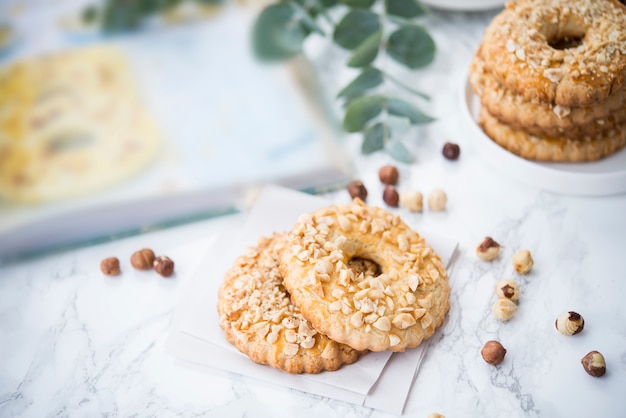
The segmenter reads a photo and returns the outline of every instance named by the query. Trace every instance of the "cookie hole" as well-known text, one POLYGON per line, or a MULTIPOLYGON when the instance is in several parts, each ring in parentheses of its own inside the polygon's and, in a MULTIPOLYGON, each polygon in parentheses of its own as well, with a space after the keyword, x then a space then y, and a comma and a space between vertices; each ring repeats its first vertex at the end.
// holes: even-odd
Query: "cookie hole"
POLYGON ((366 276, 379 276, 382 272, 380 265, 374 261, 367 258, 361 257, 353 257, 348 261, 347 266, 351 269, 357 274, 362 273, 366 276))
POLYGON ((558 27, 553 28, 553 33, 548 33, 548 38, 547 36, 548 43, 553 49, 560 50, 565 50, 575 48, 582 45, 585 36, 585 32, 581 26, 576 22, 572 20, 570 20, 563 23, 558 27))
POLYGON ((582 37, 562 37, 554 39, 549 41, 549 45, 554 49, 559 50, 563 50, 575 48, 581 45, 583 41, 584 36, 582 37))

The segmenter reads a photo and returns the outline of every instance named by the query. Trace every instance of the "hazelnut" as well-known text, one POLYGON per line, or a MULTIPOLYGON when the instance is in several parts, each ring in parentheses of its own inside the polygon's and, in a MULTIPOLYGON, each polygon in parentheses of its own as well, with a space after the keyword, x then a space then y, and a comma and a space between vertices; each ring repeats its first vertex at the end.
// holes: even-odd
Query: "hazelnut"
POLYGON ((486 342, 481 351, 481 354, 483 358, 487 363, 492 365, 496 365, 500 364, 503 360, 507 351, 499 341, 491 340, 486 342))
POLYGON ((519 251, 513 255, 512 260, 513 265, 516 271, 521 274, 526 274, 532 269, 534 262, 532 258, 531 254, 529 250, 524 249, 519 251))
POLYGON ((155 256, 153 250, 145 248, 140 250, 133 253, 130 260, 131 264, 135 269, 142 270, 147 270, 152 268, 155 256))
POLYGON ((174 263, 169 257, 165 256, 159 256, 154 259, 154 263, 153 263, 155 271, 160 275, 164 277, 169 277, 173 273, 174 267, 174 263))
POLYGON ((477 246, 476 251, 478 258, 484 261, 490 261, 494 259, 499 255, 501 246, 498 242, 494 241, 491 237, 488 236, 477 246))
POLYGON ((428 205, 430 210, 437 211, 441 211, 445 210, 447 202, 447 195, 443 190, 439 189, 433 189, 428 196, 428 205))
POLYGON ((573 311, 569 311, 562 314, 556 319, 555 324, 556 329, 563 334, 568 336, 575 335, 579 333, 583 330, 584 326, 584 321, 583 317, 579 314, 573 311))
POLYGON ((502 321, 507 321, 511 319, 514 315, 517 309, 517 305, 513 301, 509 299, 503 298, 496 301, 492 307, 492 312, 496 318, 502 321))
POLYGON ((347 188, 351 198, 358 198, 365 202, 368 194, 367 190, 364 185, 360 180, 354 180, 348 184, 347 188))
POLYGON ((498 298, 504 298, 508 299, 512 301, 517 301, 520 296, 520 289, 518 283, 514 281, 510 280, 500 280, 496 285, 495 292, 498 298))
POLYGON ((119 259, 115 257, 110 257, 102 260, 100 264, 100 268, 103 274, 110 276, 116 276, 120 274, 120 270, 119 259))
POLYGON ((385 165, 379 169, 379 178, 382 183, 386 185, 397 185, 399 177, 399 173, 396 167, 389 165, 385 165))
POLYGON ((590 352, 581 359, 581 363, 585 371, 590 375, 594 377, 599 377, 603 376, 606 372, 606 365, 604 357, 600 352, 594 350, 590 352))
POLYGON ((400 194, 400 204, 407 209, 412 212, 421 212, 423 208, 423 196, 421 192, 417 191, 408 190, 404 191, 400 194))
POLYGON ((445 416, 439 413, 435 412, 432 412, 434 413, 429 414, 427 418, 445 418, 445 416))
POLYGON ((445 158, 451 160, 456 160, 459 158, 460 152, 460 148, 458 144, 447 142, 444 146, 442 150, 442 153, 445 158))
POLYGON ((384 188, 383 197, 383 201, 388 205, 392 207, 398 207, 399 200, 399 196, 397 190, 392 186, 388 186, 384 188))

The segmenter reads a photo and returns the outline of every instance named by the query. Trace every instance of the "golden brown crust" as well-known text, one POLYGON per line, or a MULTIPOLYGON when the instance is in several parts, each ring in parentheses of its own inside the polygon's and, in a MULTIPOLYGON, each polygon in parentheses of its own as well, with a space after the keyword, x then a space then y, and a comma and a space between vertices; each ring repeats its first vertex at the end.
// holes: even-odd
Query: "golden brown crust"
POLYGON ((623 87, 626 75, 626 8, 616 0, 519 0, 509 2, 504 10, 492 20, 486 31, 478 54, 484 62, 486 70, 494 75, 498 82, 528 100, 542 101, 568 107, 577 106, 588 106, 605 99, 623 87), (580 39, 580 45, 566 48, 553 47, 559 40, 580 39))
POLYGON ((480 112, 479 123, 488 136, 501 146, 513 153, 523 158, 540 161, 563 162, 576 162, 595 161, 615 153, 626 145, 626 125, 623 125, 604 134, 593 137, 589 137, 578 139, 571 139, 560 137, 539 137, 531 135, 521 130, 516 130, 501 122, 483 107, 480 112))
POLYGON ((353 204, 331 206, 302 216, 290 232, 286 249, 281 254, 280 268, 286 288, 290 291, 293 301, 317 330, 335 340, 359 350, 381 351, 385 350, 400 351, 416 346, 433 334, 435 329, 443 324, 445 316, 449 309, 449 293, 448 276, 440 258, 419 234, 413 231, 398 217, 382 209, 367 205, 356 198, 353 204), (379 266, 378 273, 371 269, 359 273, 349 267, 354 258, 367 259, 379 266))
POLYGON ((304 318, 297 307, 292 304, 289 295, 283 286, 278 267, 278 252, 282 250, 285 243, 285 234, 275 234, 270 238, 261 238, 257 246, 249 249, 247 254, 240 256, 227 273, 219 290, 217 307, 220 325, 225 332, 228 341, 258 364, 266 364, 293 374, 300 373, 319 373, 325 370, 338 370, 342 365, 354 363, 363 353, 331 340, 318 332, 304 318))
POLYGON ((533 135, 542 136, 557 136, 575 139, 581 137, 608 132, 626 122, 626 89, 622 88, 605 99, 592 106, 578 107, 565 107, 545 102, 531 101, 513 92, 497 82, 491 74, 485 72, 481 59, 477 55, 472 63, 470 74, 470 82, 475 93, 479 95, 482 105, 494 116, 514 129, 521 129, 533 135))

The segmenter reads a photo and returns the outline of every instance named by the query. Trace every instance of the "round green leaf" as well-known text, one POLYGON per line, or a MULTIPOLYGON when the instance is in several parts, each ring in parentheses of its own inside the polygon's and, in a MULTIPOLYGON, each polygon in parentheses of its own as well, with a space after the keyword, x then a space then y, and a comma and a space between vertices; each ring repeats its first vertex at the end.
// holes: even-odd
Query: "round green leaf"
POLYGON ((374 33, 380 30, 380 20, 378 14, 363 10, 354 10, 347 13, 336 26, 333 36, 334 42, 346 49, 352 50, 357 47, 367 38, 374 33))
POLYGON ((435 44, 433 40, 425 29, 421 27, 413 25, 404 25, 392 33, 389 38, 387 45, 387 52, 393 59, 412 69, 420 68, 429 64, 433 61, 435 53, 435 44))
MULTIPOLYGON (((309 32, 315 32, 323 36, 325 35, 323 31, 315 21, 313 14, 304 7, 296 2, 291 3, 291 5, 296 11, 295 18, 299 20, 300 24, 309 32)), ((210 1, 216 1, 212 0, 210 1)))
POLYGON ((358 46, 350 58, 347 64, 349 67, 358 68, 370 65, 375 59, 378 53, 382 36, 382 31, 379 30, 371 35, 358 46))
POLYGON ((392 139, 394 140, 388 141, 385 145, 385 150, 391 157, 400 162, 407 163, 407 164, 413 162, 413 157, 403 143, 396 139, 392 139))
POLYGON ((414 0, 385 0, 386 10, 388 14, 400 17, 407 18, 414 18, 422 15, 426 13, 426 9, 420 4, 414 0))
POLYGON ((387 125, 381 122, 379 122, 366 129, 364 133, 364 137, 361 150, 363 154, 370 154, 376 151, 383 149, 386 140, 389 136, 389 129, 387 125))
POLYGON ((282 60, 293 56, 301 52, 303 42, 309 32, 303 26, 297 18, 295 9, 288 4, 281 4, 270 5, 264 9, 258 17, 255 23, 253 31, 254 36, 253 41, 254 52, 258 58, 269 61, 282 60))
POLYGON ((343 125, 344 129, 348 132, 356 132, 361 131, 368 121, 380 114, 383 108, 385 98, 381 96, 367 96, 358 98, 349 103, 344 116, 343 125))
POLYGON ((359 96, 368 90, 378 86, 383 83, 383 76, 381 71, 375 68, 370 67, 363 70, 353 81, 340 91, 337 97, 339 98, 344 97, 349 100, 359 96))
POLYGON ((403 100, 394 98, 387 99, 387 109, 388 113, 396 116, 405 117, 409 119, 412 124, 422 124, 429 123, 435 120, 435 119, 428 115, 424 113, 420 110, 411 104, 403 100))
POLYGON ((371 7, 375 2, 377 0, 340 0, 340 4, 341 3, 351 8, 362 9, 367 9, 371 7))

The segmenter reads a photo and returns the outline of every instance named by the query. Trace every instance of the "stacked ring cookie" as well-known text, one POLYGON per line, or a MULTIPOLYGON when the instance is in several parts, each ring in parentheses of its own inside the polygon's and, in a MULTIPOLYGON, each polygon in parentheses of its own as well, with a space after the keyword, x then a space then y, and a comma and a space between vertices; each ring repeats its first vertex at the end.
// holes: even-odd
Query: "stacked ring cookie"
POLYGON ((506 8, 490 22, 470 68, 470 82, 474 91, 480 98, 482 107, 479 122, 485 131, 494 141, 510 151, 524 158, 547 161, 592 161, 611 155, 626 146, 626 7, 617 0, 519 0, 507 4, 506 8))
POLYGON ((348 345, 357 350, 381 351, 385 350, 400 351, 416 346, 433 334, 435 329, 443 324, 444 318, 449 309, 449 287, 447 274, 440 258, 421 236, 407 226, 399 217, 379 208, 366 205, 357 198, 353 203, 328 207, 306 215, 302 215, 288 235, 287 244, 281 254, 280 269, 285 286, 291 295, 292 301, 319 332, 338 342, 348 345))
POLYGON ((258 364, 266 364, 290 373, 318 373, 325 370, 335 370, 346 364, 354 363, 362 353, 343 344, 339 344, 316 331, 292 303, 283 285, 278 265, 278 254, 286 242, 284 234, 275 234, 270 238, 261 238, 257 246, 250 249, 247 254, 240 256, 226 274, 218 295, 218 310, 220 325, 225 332, 228 341, 258 364))

